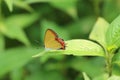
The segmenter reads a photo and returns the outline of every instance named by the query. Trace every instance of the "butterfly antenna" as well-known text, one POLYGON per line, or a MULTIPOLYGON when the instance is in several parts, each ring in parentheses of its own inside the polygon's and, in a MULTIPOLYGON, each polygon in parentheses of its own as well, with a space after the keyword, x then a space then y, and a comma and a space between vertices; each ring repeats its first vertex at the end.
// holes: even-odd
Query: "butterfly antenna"
POLYGON ((45 46, 38 41, 39 40, 34 40, 36 45, 37 45, 39 49, 41 45, 43 47, 45 46))

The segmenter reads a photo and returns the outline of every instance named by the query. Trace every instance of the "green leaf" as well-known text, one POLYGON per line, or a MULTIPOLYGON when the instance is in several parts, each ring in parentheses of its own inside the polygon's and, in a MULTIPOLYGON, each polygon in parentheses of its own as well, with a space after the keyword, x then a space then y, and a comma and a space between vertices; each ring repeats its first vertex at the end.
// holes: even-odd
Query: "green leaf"
POLYGON ((3 34, 10 38, 15 39, 16 39, 21 42, 25 44, 27 46, 31 45, 30 44, 29 39, 28 41, 27 37, 22 29, 18 27, 12 26, 8 26, 6 27, 7 31, 4 33, 3 34))
POLYGON ((0 32, 2 33, 6 32, 6 27, 4 23, 4 22, 1 21, 0 24, 0 32))
POLYGON ((118 64, 119 63, 115 63, 113 64, 112 65, 112 74, 120 76, 120 63, 118 64))
POLYGON ((91 80, 108 80, 108 74, 104 73, 98 76, 94 76, 96 77, 91 80))
POLYGON ((65 80, 62 74, 60 74, 60 72, 53 70, 55 71, 46 71, 42 69, 41 70, 34 72, 31 73, 31 75, 28 75, 25 80, 57 80, 55 79, 60 80, 65 80))
POLYGON ((75 58, 69 61, 70 62, 66 64, 69 64, 68 67, 71 67, 76 70, 82 72, 86 72, 86 74, 90 76, 92 79, 98 76, 103 74, 104 72, 105 65, 105 61, 103 57, 99 57, 89 58, 90 59, 83 57, 75 57, 75 58))
POLYGON ((93 42, 88 40, 78 39, 73 39, 75 40, 70 40, 65 42, 66 44, 66 49, 64 50, 54 50, 44 51, 32 57, 34 57, 41 56, 45 54, 50 53, 51 54, 52 53, 57 55, 62 54, 68 55, 81 56, 100 56, 104 57, 104 51, 101 46, 100 46, 97 44, 93 42))
POLYGON ((13 0, 4 0, 6 3, 8 7, 11 12, 13 11, 13 0))
POLYGON ((18 68, 20 69, 15 69, 12 71, 11 71, 10 75, 10 79, 13 80, 22 80, 23 75, 23 71, 22 68, 18 68))
POLYGON ((65 12, 67 13, 72 17, 76 19, 77 17, 77 9, 76 8, 77 0, 67 0, 63 1, 57 0, 52 0, 50 1, 49 1, 51 5, 56 7, 56 8, 60 9, 65 12))
POLYGON ((50 0, 25 0, 25 2, 30 4, 35 3, 46 2, 52 1, 50 0))
POLYGON ((17 69, 23 66, 31 60, 32 60, 32 55, 38 53, 38 50, 33 48, 19 47, 21 48, 15 48, 4 51, 1 55, 0 53, 0 65, 1 63, 0 70, 0 76, 1 76, 10 71, 13 70, 17 69))
POLYGON ((112 75, 114 76, 112 76, 107 80, 120 80, 120 76, 112 75))
POLYGON ((99 17, 96 22, 94 26, 92 31, 91 32, 89 36, 89 38, 98 42, 104 47, 106 47, 106 34, 109 24, 108 22, 103 19, 104 18, 99 17))
POLYGON ((34 11, 30 5, 24 1, 16 0, 14 0, 14 5, 18 7, 26 10, 30 12, 33 12, 34 11))
POLYGON ((112 73, 115 74, 120 75, 120 51, 114 55, 112 59, 112 67, 113 65, 112 69, 112 73))
POLYGON ((4 52, 5 44, 5 40, 2 34, 0 34, 0 54, 3 50, 4 52))
POLYGON ((8 37, 13 39, 17 39, 18 40, 26 45, 30 45, 30 43, 25 34, 23 30, 21 30, 25 27, 26 27, 35 21, 38 17, 36 14, 31 14, 33 15, 27 14, 23 14, 21 15, 15 15, 11 17, 7 18, 3 25, 1 27, 2 33, 8 37))
POLYGON ((120 65, 120 51, 117 53, 116 53, 112 59, 112 63, 116 63, 120 65))
POLYGON ((103 7, 104 7, 102 11, 103 16, 106 20, 107 18, 107 21, 112 22, 112 20, 116 18, 120 13, 120 9, 119 5, 120 5, 119 1, 115 0, 117 1, 111 0, 104 0, 104 4, 103 7), (111 10, 112 10, 112 11, 111 12, 111 10), (109 15, 109 13, 110 13, 110 14, 109 15))
POLYGON ((120 21, 119 23, 120 19, 120 16, 118 16, 110 25, 108 29, 106 37, 108 48, 112 47, 115 48, 120 47, 120 21))
POLYGON ((47 61, 52 58, 52 59, 59 60, 64 60, 62 59, 66 56, 62 55, 50 54, 44 54, 44 56, 43 54, 41 58, 40 56, 40 61, 41 63, 45 63, 47 61))
POLYGON ((13 26, 23 28, 30 27, 28 26, 35 22, 38 18, 38 15, 36 14, 20 14, 18 15, 14 15, 7 18, 6 21, 5 21, 8 26, 13 26))
POLYGON ((63 55, 64 54, 72 55, 71 54, 78 56, 104 56, 104 52, 102 48, 102 47, 95 43, 91 41, 82 39, 78 39, 74 40, 70 40, 65 42, 66 44, 66 50, 63 51, 63 55))
POLYGON ((84 80, 90 80, 90 79, 85 72, 83 72, 84 80))

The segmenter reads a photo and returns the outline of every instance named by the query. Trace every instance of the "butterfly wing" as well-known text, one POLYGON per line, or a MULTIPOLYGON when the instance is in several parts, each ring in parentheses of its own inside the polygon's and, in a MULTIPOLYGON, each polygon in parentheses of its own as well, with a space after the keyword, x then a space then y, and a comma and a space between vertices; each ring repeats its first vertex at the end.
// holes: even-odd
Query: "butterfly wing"
POLYGON ((45 34, 44 42, 46 50, 47 49, 56 49, 54 50, 58 49, 62 48, 62 47, 61 43, 56 40, 57 37, 58 39, 58 36, 53 30, 49 29, 48 28, 45 34))

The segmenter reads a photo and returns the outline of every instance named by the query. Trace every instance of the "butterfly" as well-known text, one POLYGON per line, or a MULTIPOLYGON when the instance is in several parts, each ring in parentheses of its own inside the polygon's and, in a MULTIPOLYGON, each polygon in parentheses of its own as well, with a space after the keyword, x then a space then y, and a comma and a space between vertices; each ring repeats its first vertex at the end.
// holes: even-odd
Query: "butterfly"
POLYGON ((44 41, 45 49, 48 50, 57 50, 62 49, 60 50, 65 50, 65 43, 63 39, 59 38, 56 32, 55 32, 51 29, 47 29, 45 33, 44 41))

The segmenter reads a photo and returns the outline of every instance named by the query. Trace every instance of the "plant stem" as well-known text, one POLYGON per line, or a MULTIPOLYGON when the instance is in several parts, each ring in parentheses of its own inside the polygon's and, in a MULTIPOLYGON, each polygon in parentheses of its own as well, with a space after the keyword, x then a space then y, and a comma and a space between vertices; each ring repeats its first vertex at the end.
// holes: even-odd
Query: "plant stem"
POLYGON ((112 74, 112 63, 113 53, 107 52, 106 55, 106 65, 107 71, 109 78, 112 74))

